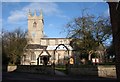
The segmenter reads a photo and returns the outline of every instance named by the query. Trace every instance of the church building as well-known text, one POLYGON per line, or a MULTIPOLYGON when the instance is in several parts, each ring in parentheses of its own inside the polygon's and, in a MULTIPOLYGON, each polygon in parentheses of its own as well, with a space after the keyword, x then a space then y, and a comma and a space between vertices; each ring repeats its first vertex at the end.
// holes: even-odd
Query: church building
MULTIPOLYGON (((42 65, 47 64, 45 65, 50 65, 54 62, 56 64, 64 64, 68 62, 68 60, 72 55, 72 48, 69 44, 72 39, 66 38, 50 38, 44 37, 43 31, 44 27, 44 19, 42 13, 42 11, 40 11, 40 15, 38 17, 35 10, 34 13, 34 15, 32 15, 31 11, 29 11, 28 16, 28 31, 27 36, 26 40, 27 38, 27 43, 23 50, 24 52, 23 57, 22 55, 21 65, 42 65)), ((53 30, 54 32, 54 29, 53 30)))

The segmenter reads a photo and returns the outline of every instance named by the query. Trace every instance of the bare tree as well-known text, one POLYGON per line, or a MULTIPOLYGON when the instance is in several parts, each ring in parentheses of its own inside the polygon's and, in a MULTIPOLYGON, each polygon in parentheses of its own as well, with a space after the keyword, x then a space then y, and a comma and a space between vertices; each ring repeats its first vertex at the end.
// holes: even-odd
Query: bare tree
POLYGON ((25 36, 26 36, 26 32, 24 32, 19 28, 11 32, 4 31, 2 34, 2 40, 3 44, 2 45, 3 49, 2 53, 3 59, 3 61, 5 57, 6 58, 5 61, 6 59, 9 63, 14 64, 18 63, 16 64, 20 63, 20 59, 23 52, 23 49, 27 42, 25 36))
POLYGON ((71 42, 71 45, 74 49, 75 50, 80 54, 85 57, 87 58, 89 57, 87 57, 90 51, 92 50, 96 50, 97 47, 108 39, 110 38, 111 34, 111 26, 110 21, 108 16, 107 18, 102 16, 97 17, 83 12, 82 15, 82 16, 76 18, 72 21, 70 21, 66 26, 67 31, 68 29, 68 34, 69 36, 67 37, 74 38, 71 42))

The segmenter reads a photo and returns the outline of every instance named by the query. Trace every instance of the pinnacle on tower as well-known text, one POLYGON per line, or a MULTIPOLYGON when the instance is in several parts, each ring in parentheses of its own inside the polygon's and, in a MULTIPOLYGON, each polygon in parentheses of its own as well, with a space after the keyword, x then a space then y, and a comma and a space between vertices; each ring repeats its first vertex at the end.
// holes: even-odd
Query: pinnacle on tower
POLYGON ((40 13, 40 17, 42 17, 43 19, 42 10, 41 8, 40 13))
POLYGON ((38 16, 36 14, 36 10, 34 10, 34 16, 38 16))
POLYGON ((28 15, 31 16, 32 16, 30 9, 29 8, 29 12, 28 15))
POLYGON ((40 16, 39 14, 40 20, 41 18, 44 25, 43 15, 42 10, 42 9, 40 9, 40 16))

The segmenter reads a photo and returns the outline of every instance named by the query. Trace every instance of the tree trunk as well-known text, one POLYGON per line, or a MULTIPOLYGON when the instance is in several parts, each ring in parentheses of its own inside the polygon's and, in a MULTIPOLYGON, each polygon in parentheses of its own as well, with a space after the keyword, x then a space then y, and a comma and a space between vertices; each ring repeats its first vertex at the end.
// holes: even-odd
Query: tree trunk
POLYGON ((113 42, 116 54, 116 68, 117 78, 120 79, 120 1, 119 3, 117 2, 108 2, 109 7, 110 11, 110 15, 112 28, 113 38, 113 42))

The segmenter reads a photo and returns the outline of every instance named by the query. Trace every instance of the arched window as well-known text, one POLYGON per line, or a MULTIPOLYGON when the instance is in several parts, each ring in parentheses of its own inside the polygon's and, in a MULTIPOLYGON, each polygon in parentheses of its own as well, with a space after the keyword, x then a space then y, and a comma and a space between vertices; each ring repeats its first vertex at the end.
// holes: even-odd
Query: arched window
POLYGON ((31 54, 31 60, 36 60, 36 54, 32 53, 31 54))
POLYGON ((37 23, 35 21, 33 24, 33 27, 37 28, 35 27, 37 27, 37 23))

